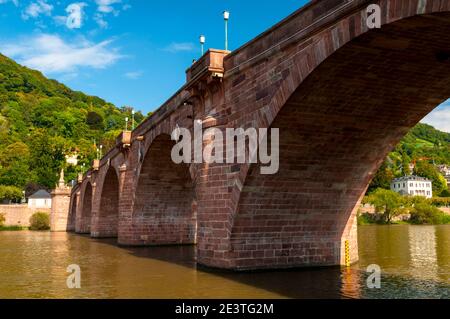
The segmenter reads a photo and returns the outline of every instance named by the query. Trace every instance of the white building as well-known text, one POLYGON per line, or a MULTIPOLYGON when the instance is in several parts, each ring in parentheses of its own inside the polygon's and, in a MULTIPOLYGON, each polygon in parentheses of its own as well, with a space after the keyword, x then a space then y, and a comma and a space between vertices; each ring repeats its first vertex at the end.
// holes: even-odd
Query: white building
POLYGON ((450 175, 450 166, 446 165, 438 165, 437 167, 439 171, 440 171, 442 175, 447 176, 445 175, 450 175))
POLYGON ((448 187, 450 188, 450 166, 446 165, 438 165, 438 169, 444 177, 446 179, 448 187))
POLYGON ((423 196, 427 198, 432 198, 432 182, 425 178, 417 176, 412 175, 406 176, 394 179, 391 183, 391 190, 399 193, 403 195, 419 196, 423 196))
POLYGON ((51 201, 51 196, 47 191, 43 190, 39 190, 28 198, 28 207, 31 208, 51 208, 51 204, 52 200, 51 201))

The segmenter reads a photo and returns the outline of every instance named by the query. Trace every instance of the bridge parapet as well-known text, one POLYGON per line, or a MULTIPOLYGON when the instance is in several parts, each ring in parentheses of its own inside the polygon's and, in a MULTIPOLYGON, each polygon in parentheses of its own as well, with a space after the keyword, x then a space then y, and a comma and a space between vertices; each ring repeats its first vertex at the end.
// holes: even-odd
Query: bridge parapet
POLYGON ((116 147, 118 147, 120 149, 125 149, 130 147, 132 142, 132 132, 130 131, 124 131, 117 137, 116 142, 116 147))
POLYGON ((223 63, 225 56, 231 53, 230 51, 210 49, 197 61, 186 71, 187 86, 189 87, 191 83, 197 81, 198 79, 202 79, 206 76, 219 77, 223 77, 224 69, 223 63))

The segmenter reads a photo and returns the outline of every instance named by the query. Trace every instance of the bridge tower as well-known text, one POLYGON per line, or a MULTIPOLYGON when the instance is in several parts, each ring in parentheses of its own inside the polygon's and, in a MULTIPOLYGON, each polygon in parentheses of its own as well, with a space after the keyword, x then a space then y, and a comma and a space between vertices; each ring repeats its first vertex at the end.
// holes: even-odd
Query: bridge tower
POLYGON ((65 186, 64 175, 64 170, 62 169, 60 174, 60 178, 57 186, 51 193, 52 199, 51 214, 50 218, 51 224, 51 231, 56 232, 63 232, 67 231, 70 201, 71 187, 65 186))

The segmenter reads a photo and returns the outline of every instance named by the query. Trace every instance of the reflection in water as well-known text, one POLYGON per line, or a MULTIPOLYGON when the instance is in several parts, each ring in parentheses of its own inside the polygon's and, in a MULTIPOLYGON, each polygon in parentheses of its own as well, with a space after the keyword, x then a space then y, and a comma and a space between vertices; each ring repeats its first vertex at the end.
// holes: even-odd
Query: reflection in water
POLYGON ((360 263, 348 269, 336 267, 282 271, 234 273, 212 271, 196 267, 194 246, 169 247, 125 248, 116 247, 115 240, 94 240, 87 237, 63 233, 15 232, 0 232, 0 298, 193 298, 400 298, 428 298, 433 297, 450 298, 450 226, 367 226, 359 228, 360 263), (379 264, 382 270, 382 289, 369 290, 366 286, 366 267, 371 264, 379 264), (78 264, 81 268, 81 289, 69 290, 66 285, 67 276, 66 269, 69 264, 78 264))
POLYGON ((410 275, 413 277, 420 275, 422 278, 427 279, 436 280, 437 278, 438 270, 436 248, 435 228, 431 226, 423 226, 419 227, 410 227, 409 234, 409 246, 411 258, 410 275), (423 269, 427 269, 426 273, 422 273, 423 269))

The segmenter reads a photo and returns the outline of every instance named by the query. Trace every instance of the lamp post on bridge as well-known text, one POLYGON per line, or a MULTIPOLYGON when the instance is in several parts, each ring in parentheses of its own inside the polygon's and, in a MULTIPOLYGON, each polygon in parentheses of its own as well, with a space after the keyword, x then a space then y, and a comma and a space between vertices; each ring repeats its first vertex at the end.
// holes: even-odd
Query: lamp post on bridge
POLYGON ((203 57, 204 53, 204 45, 206 41, 206 37, 204 35, 200 35, 199 39, 201 47, 201 54, 203 57))
POLYGON ((227 52, 228 48, 228 21, 230 16, 230 12, 228 11, 224 11, 223 14, 225 25, 225 49, 227 52))

